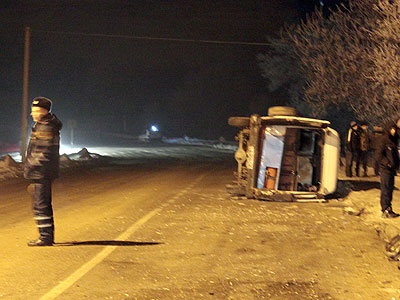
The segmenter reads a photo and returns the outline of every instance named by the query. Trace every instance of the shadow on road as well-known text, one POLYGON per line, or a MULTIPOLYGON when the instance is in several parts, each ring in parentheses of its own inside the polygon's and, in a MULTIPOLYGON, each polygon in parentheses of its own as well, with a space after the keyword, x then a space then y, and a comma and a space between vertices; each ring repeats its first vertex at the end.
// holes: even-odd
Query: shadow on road
POLYGON ((359 180, 358 180, 341 180, 343 181, 351 184, 351 189, 354 191, 364 191, 372 189, 380 189, 380 182, 378 181, 359 180))
MULTIPOLYGON (((373 189, 380 189, 380 178, 376 179, 374 178, 373 180, 353 179, 344 179, 338 180, 337 186, 337 190, 332 194, 327 196, 326 198, 329 199, 343 198, 347 197, 350 192, 355 191, 367 191, 373 189)), ((396 187, 393 189, 398 190, 396 187)))
POLYGON ((85 245, 92 246, 143 246, 158 245, 163 243, 153 242, 138 242, 126 241, 122 241, 108 240, 110 241, 104 240, 106 241, 75 241, 71 242, 55 243, 54 246, 87 246, 85 245))

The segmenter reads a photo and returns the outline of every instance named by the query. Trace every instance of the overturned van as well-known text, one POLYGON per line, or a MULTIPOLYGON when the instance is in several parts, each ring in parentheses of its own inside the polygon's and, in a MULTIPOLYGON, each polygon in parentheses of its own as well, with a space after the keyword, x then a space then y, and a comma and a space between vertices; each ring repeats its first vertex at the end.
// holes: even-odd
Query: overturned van
POLYGON ((229 124, 240 128, 237 138, 240 146, 234 155, 238 165, 234 183, 226 186, 228 191, 235 196, 244 196, 248 198, 277 201, 323 201, 326 195, 333 193, 336 189, 339 168, 340 140, 338 133, 333 129, 329 127, 330 121, 299 117, 296 110, 290 107, 275 106, 269 108, 267 116, 252 115, 248 117, 232 117, 228 119, 229 124))

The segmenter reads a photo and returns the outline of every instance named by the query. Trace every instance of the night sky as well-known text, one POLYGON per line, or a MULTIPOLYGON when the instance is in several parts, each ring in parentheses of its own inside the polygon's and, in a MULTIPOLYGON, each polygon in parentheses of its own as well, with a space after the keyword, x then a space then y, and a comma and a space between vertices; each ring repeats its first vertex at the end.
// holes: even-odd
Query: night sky
MULTIPOLYGON (((217 138, 221 136, 232 140, 237 130, 227 125, 227 117, 238 115, 247 116, 252 113, 265 114, 269 105, 283 102, 282 96, 269 93, 257 62, 257 54, 265 52, 268 46, 254 45, 159 40, 154 38, 265 43, 267 36, 276 36, 284 23, 297 23, 321 1, 276 0, 230 1, 185 1, 173 0, 135 1, 33 0, 29 1, 1 0, 0 5, 0 92, 0 139, 18 141, 20 129, 23 75, 24 27, 31 26, 31 43, 29 101, 39 95, 51 98, 54 102, 54 112, 66 125, 68 120, 75 119, 82 136, 92 136, 95 130, 124 133, 135 135, 141 134, 151 124, 158 124, 164 135, 172 137, 189 136, 203 138, 217 138), (141 39, 131 37, 147 37, 141 39)), ((329 1, 324 1, 325 6, 330 5, 329 1)))

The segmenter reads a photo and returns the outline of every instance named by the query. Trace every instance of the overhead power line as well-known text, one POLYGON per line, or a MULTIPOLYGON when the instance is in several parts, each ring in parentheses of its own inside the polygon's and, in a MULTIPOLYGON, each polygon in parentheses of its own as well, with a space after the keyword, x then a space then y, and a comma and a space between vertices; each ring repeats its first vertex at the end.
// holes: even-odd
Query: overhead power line
POLYGON ((196 43, 220 44, 240 45, 259 46, 267 46, 271 45, 270 43, 260 42, 231 41, 215 40, 208 40, 198 39, 200 40, 193 39, 171 38, 156 37, 146 36, 124 35, 104 34, 89 33, 77 32, 55 31, 41 30, 36 30, 30 30, 33 32, 39 32, 55 34, 66 35, 86 36, 93 37, 119 38, 126 39, 150 40, 157 41, 185 42, 196 43))

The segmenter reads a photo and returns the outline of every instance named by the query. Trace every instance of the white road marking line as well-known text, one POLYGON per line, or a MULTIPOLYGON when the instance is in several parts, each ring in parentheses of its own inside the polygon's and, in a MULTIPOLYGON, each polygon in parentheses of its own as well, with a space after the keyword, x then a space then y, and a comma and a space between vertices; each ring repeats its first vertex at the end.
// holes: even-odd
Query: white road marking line
MULTIPOLYGON (((61 294, 101 262, 115 250, 119 246, 107 246, 90 260, 84 264, 77 270, 40 298, 39 300, 50 300, 54 299, 61 294)), ((163 208, 167 206, 168 203, 172 203, 176 201, 176 200, 171 199, 160 207, 153 210, 140 219, 115 239, 121 241, 126 241, 140 226, 144 224, 157 214, 162 211, 163 208)), ((192 186, 191 188, 187 188, 177 194, 178 198, 182 196, 188 192, 194 185, 202 179, 205 175, 203 174, 196 179, 189 187, 192 186)))
MULTIPOLYGON (((117 246, 108 246, 105 248, 89 261, 83 265, 77 270, 39 299, 44 300, 54 299, 70 287, 92 269, 101 262, 117 248, 117 246)), ((117 240, 124 240, 137 230, 139 227, 145 223, 151 218, 162 210, 162 208, 157 208, 152 211, 139 220, 119 236, 118 235, 117 240)))

